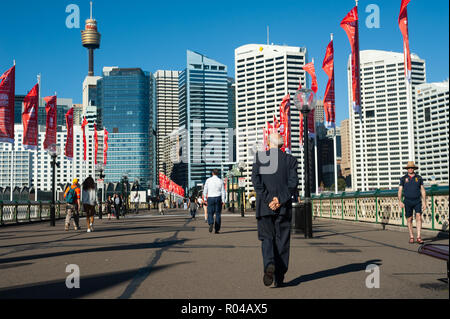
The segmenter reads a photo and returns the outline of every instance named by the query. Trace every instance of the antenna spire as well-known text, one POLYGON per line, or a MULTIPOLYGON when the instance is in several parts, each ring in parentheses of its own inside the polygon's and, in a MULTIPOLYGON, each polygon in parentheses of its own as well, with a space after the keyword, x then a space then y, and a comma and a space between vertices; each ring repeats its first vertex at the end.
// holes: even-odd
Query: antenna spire
POLYGON ((94 18, 93 17, 93 3, 94 2, 90 1, 90 19, 94 18))

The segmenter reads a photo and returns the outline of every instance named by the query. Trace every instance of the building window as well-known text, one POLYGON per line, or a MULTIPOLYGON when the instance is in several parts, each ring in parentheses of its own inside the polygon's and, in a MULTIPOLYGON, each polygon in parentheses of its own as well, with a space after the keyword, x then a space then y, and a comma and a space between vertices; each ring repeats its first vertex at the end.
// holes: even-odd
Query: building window
POLYGON ((426 122, 430 122, 431 120, 431 108, 427 107, 429 108, 425 108, 425 120, 426 122))

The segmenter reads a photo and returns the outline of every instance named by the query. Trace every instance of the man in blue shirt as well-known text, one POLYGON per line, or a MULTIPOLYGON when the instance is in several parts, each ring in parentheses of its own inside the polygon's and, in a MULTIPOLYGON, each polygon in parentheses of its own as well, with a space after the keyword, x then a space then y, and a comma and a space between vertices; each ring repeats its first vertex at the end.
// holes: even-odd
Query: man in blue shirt
POLYGON ((426 208, 426 191, 423 185, 423 178, 415 173, 418 168, 413 162, 409 162, 406 168, 409 173, 401 178, 398 194, 399 204, 400 208, 405 210, 410 237, 410 243, 414 244, 413 223, 413 210, 416 214, 417 238, 417 243, 423 244, 423 240, 421 239, 422 213, 426 208), (402 195, 404 199, 402 202, 402 195))

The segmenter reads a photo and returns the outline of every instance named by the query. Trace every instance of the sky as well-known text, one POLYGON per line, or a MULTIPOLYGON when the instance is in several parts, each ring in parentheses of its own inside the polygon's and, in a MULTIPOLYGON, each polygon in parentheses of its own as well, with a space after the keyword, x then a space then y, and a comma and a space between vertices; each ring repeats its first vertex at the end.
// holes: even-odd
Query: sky
MULTIPOLYGON (((270 44, 307 47, 309 59, 315 58, 319 87, 318 97, 323 97, 328 79, 322 68, 326 48, 330 40, 330 33, 334 33, 337 124, 349 117, 348 95, 347 60, 351 50, 347 36, 339 23, 355 5, 354 0, 288 1, 284 0, 272 1, 234 1, 196 1, 94 0, 94 17, 98 22, 99 31, 102 36, 100 49, 95 51, 95 75, 101 76, 103 66, 139 67, 146 71, 153 72, 160 70, 183 70, 186 66, 186 50, 193 50, 229 66, 229 76, 235 77, 234 50, 240 46, 252 43, 267 44, 267 26, 270 26, 270 44)), ((26 94, 36 83, 37 74, 42 74, 42 96, 53 95, 56 91, 59 97, 72 98, 75 103, 82 103, 82 83, 88 71, 88 54, 81 44, 81 31, 89 14, 89 0, 17 0, 0 2, 0 20, 2 24, 0 35, 0 74, 9 69, 16 59, 16 94, 26 94), (80 10, 80 29, 66 27, 67 12, 66 7, 71 4, 77 5, 80 10)), ((426 60, 427 82, 441 82, 449 78, 449 0, 411 0, 408 8, 411 51, 426 60)), ((403 42, 398 23, 401 0, 359 0, 360 35, 360 50, 371 49, 402 52, 403 42), (372 19, 375 11, 365 10, 372 5, 379 7, 379 28, 368 28, 365 19, 372 19)))

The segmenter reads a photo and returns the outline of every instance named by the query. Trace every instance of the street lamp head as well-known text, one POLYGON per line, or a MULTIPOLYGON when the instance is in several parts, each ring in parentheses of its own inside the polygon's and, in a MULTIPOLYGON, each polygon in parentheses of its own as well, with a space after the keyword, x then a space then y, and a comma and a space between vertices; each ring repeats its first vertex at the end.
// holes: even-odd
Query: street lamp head
POLYGON ((96 170, 99 171, 104 171, 105 169, 105 165, 102 163, 100 163, 96 165, 96 170))
POLYGON ((238 167, 240 170, 244 170, 245 168, 245 162, 244 161, 240 161, 238 165, 238 167))
POLYGON ((61 154, 61 150, 60 146, 56 144, 53 144, 49 146, 48 152, 51 156, 56 157, 60 155, 61 154))
POLYGON ((308 113, 314 109, 316 105, 316 97, 314 92, 313 90, 304 88, 306 89, 301 89, 296 92, 294 98, 294 103, 296 107, 300 112, 304 113, 308 113))

